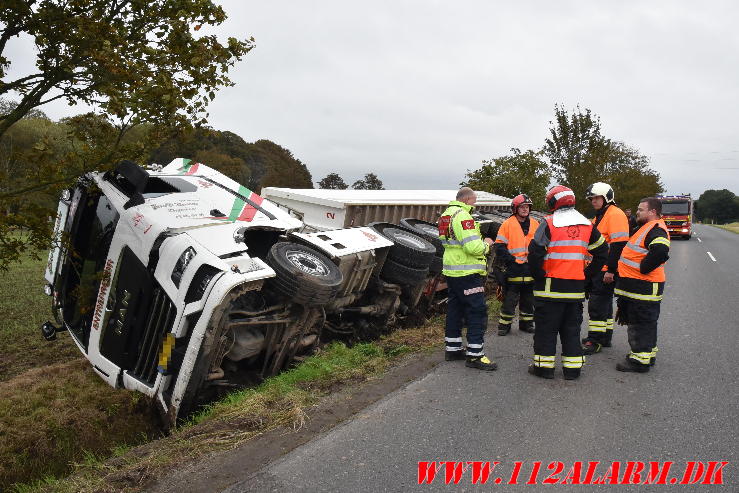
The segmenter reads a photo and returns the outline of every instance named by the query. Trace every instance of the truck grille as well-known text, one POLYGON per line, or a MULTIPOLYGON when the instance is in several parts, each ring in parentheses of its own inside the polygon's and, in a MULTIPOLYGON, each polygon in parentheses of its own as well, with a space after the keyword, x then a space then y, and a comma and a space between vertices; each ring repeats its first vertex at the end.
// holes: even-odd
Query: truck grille
POLYGON ((158 361, 164 335, 172 330, 173 325, 177 312, 174 305, 159 285, 155 283, 149 312, 144 327, 144 333, 137 352, 138 356, 132 375, 148 385, 153 385, 156 378, 158 361))

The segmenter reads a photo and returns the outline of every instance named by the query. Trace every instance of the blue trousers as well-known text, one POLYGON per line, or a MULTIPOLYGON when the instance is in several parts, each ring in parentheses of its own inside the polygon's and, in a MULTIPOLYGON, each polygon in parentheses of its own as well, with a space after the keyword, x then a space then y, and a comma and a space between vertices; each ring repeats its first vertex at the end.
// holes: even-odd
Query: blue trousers
POLYGON ((484 356, 483 346, 484 342, 484 336, 487 326, 487 306, 485 301, 484 284, 484 277, 477 274, 458 277, 445 277, 448 288, 448 306, 445 330, 446 351, 462 351, 462 327, 467 326, 467 356, 474 357, 484 356))

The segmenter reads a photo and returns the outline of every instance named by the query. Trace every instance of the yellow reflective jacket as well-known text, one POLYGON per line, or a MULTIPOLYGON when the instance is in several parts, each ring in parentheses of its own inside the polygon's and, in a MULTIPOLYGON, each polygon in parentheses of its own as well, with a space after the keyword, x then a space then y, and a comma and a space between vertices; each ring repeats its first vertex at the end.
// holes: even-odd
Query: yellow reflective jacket
POLYGON ((459 277, 474 274, 487 275, 485 255, 490 251, 490 246, 482 240, 479 227, 470 214, 472 206, 456 201, 451 201, 447 209, 443 212, 438 224, 439 232, 439 238, 444 247, 443 264, 442 274, 451 277, 459 277))

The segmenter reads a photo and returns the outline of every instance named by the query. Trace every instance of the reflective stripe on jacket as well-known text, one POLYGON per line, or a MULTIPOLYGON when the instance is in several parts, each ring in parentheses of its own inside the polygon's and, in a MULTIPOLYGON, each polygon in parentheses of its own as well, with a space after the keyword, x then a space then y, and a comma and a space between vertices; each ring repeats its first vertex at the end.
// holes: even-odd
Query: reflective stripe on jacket
POLYGON ((586 259, 588 253, 588 244, 592 230, 592 226, 584 225, 575 225, 557 228, 553 225, 552 216, 547 216, 546 219, 551 237, 544 260, 543 267, 546 277, 564 279, 585 280, 584 272, 586 259))
MULTIPOLYGON (((642 301, 648 301, 657 302, 662 300, 665 280, 664 264, 645 274, 640 272, 640 265, 649 252, 646 243, 646 238, 649 232, 655 227, 661 227, 669 235, 666 225, 662 219, 658 219, 646 223, 632 235, 622 252, 618 265, 619 279, 614 290, 614 294, 642 301)), ((670 242, 668 238, 658 237, 652 241, 652 244, 657 243, 669 246, 670 242)))
POLYGON ((490 247, 482 239, 479 227, 470 214, 471 206, 455 200, 451 202, 438 221, 439 238, 444 247, 443 264, 442 274, 451 277, 459 277, 474 274, 487 275, 487 264, 485 256, 489 251, 490 247))
MULTIPOLYGON (((629 228, 628 219, 623 211, 615 205, 612 204, 607 206, 603 216, 596 226, 609 245, 613 243, 629 241, 629 228)), ((608 270, 608 265, 604 265, 602 269, 604 272, 608 270)), ((592 221, 595 225, 596 218, 593 218, 592 221)))
POLYGON ((530 217, 530 224, 528 234, 524 235, 519 221, 515 215, 505 220, 500 227, 494 243, 502 243, 506 244, 508 252, 515 257, 517 263, 523 263, 528 258, 528 248, 530 243, 539 224, 536 220, 530 217))
MULTIPOLYGON (((619 276, 624 277, 643 280, 651 282, 665 282, 664 264, 646 274, 640 273, 640 266, 641 262, 646 256, 649 250, 645 247, 645 241, 647 234, 653 227, 658 226, 667 231, 666 225, 662 219, 657 219, 646 223, 631 237, 622 252, 618 265, 618 270, 619 276)), ((665 242, 669 247, 669 238, 665 242)))

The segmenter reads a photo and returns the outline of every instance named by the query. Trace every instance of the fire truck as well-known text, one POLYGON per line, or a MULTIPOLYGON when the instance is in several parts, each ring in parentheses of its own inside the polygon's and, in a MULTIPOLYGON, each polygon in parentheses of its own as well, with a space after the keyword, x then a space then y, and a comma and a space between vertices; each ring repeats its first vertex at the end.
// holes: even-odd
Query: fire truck
POLYGON ((659 195, 658 197, 662 203, 662 217, 666 224, 670 235, 673 238, 679 237, 687 239, 691 238, 693 206, 693 202, 690 194, 682 195, 659 195))

